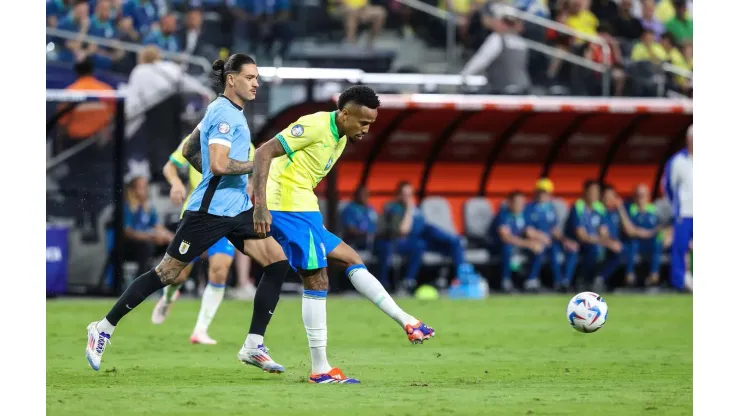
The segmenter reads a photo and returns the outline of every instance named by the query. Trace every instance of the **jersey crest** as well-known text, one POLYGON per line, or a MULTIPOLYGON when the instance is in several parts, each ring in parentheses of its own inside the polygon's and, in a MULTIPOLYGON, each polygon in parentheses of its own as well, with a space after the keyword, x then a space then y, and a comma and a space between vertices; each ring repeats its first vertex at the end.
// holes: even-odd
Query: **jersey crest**
POLYGON ((180 245, 179 248, 179 253, 183 255, 186 254, 190 247, 190 243, 186 241, 183 240, 180 245))
POLYGON ((291 129, 291 135, 295 137, 299 137, 303 135, 304 131, 304 127, 300 124, 295 124, 291 129))

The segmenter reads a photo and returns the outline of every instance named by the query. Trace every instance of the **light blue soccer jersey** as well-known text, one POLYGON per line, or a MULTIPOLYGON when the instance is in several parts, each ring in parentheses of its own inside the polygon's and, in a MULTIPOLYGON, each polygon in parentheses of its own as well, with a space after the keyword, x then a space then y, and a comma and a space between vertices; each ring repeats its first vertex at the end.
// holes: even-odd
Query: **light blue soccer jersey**
POLYGON ((246 193, 247 183, 247 175, 236 175, 214 176, 210 169, 210 157, 208 149, 209 144, 221 144, 230 148, 229 158, 239 161, 249 161, 251 134, 241 107, 232 102, 227 98, 221 95, 209 105, 203 119, 199 125, 202 157, 202 170, 203 178, 193 192, 186 209, 188 211, 197 211, 214 215, 233 217, 251 208, 252 204, 246 193))

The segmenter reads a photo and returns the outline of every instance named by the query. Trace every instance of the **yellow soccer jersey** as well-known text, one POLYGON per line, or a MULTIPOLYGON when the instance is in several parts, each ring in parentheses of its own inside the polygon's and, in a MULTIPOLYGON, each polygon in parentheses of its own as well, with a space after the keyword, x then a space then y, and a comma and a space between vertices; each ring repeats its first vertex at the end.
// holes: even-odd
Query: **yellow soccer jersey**
POLYGON ((299 118, 276 136, 287 154, 272 160, 266 187, 268 209, 278 211, 301 212, 319 211, 318 200, 313 190, 329 172, 344 150, 347 140, 346 136, 339 137, 334 112, 319 112, 299 118))
MULTIPOLYGON (((182 152, 182 148, 184 144, 190 137, 188 134, 183 140, 176 150, 169 156, 169 160, 176 166, 180 168, 188 167, 188 183, 190 190, 181 210, 181 217, 183 215, 193 191, 202 180, 202 174, 192 167, 185 158, 182 152)), ((255 148, 253 144, 250 144, 249 160, 252 161, 254 157, 255 148)))

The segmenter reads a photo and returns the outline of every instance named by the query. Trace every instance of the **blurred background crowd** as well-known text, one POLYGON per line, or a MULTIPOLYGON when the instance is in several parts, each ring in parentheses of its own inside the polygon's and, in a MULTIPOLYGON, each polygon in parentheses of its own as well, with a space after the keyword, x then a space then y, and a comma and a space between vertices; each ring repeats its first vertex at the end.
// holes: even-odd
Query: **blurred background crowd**
POLYGON ((693 46, 692 0, 280 0, 47 0, 47 26, 67 32, 97 37, 111 42, 104 46, 78 38, 48 36, 49 59, 70 63, 90 55, 97 68, 128 73, 136 63, 135 55, 116 47, 116 41, 155 46, 167 52, 202 56, 211 60, 235 50, 250 51, 261 65, 289 66, 326 65, 327 60, 352 62, 354 67, 372 68, 379 72, 428 72, 497 74, 482 91, 486 93, 572 95, 603 95, 603 76, 609 77, 608 95, 651 96, 672 93, 691 96, 692 89, 693 46))

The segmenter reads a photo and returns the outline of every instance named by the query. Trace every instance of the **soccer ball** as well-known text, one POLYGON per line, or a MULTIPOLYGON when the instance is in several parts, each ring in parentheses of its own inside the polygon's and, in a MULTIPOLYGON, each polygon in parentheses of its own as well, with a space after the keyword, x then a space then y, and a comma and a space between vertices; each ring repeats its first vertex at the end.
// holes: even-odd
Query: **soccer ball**
POLYGON ((569 302, 566 309, 566 316, 571 326, 576 330, 583 333, 591 333, 596 331, 602 327, 605 323, 607 318, 607 305, 604 299, 598 294, 591 292, 583 292, 574 296, 569 302))

